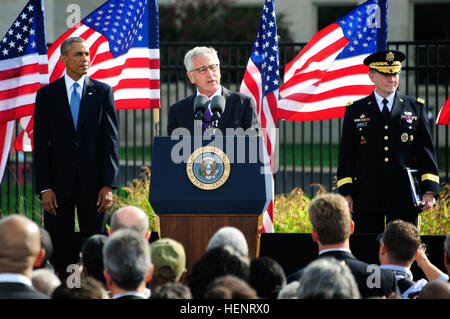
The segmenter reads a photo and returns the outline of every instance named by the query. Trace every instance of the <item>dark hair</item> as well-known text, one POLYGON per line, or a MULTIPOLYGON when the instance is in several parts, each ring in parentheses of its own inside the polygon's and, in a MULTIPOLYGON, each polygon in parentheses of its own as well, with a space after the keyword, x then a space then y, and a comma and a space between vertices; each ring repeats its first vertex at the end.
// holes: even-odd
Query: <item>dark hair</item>
POLYGON ((84 43, 85 41, 83 38, 79 37, 69 37, 63 41, 60 47, 60 54, 65 56, 70 49, 72 43, 76 42, 81 43, 79 42, 84 43))
POLYGON ((252 259, 250 265, 250 272, 249 283, 257 292, 259 297, 264 298, 276 299, 280 290, 286 285, 286 277, 283 269, 278 262, 274 259, 270 257, 266 256, 261 257, 252 259))
POLYGON ((204 296, 205 299, 258 299, 258 295, 256 291, 246 282, 242 279, 232 275, 226 275, 217 278, 212 281, 206 288, 204 296))
POLYGON ((104 284, 106 284, 106 280, 103 274, 103 270, 104 268, 103 263, 103 259, 102 250, 108 238, 107 236, 100 234, 96 234, 87 239, 82 248, 81 253, 82 253, 81 260, 82 264, 88 275, 98 280, 104 284))
POLYGON ((420 233, 416 226, 411 223, 401 220, 395 220, 388 223, 382 237, 382 241, 385 246, 390 259, 394 262, 401 263, 409 263, 413 261, 417 251, 421 244, 421 240, 420 233))
POLYGON ((223 247, 218 247, 208 250, 194 265, 191 273, 188 279, 189 286, 191 290, 194 299, 203 298, 206 287, 211 281, 218 277, 225 275, 233 275, 246 281, 248 281, 249 275, 249 264, 248 259, 239 255, 227 246, 223 247))
POLYGON ((80 287, 75 287, 69 288, 64 281, 60 286, 56 287, 52 294, 51 298, 54 299, 105 299, 106 294, 101 283, 93 278, 89 276, 82 276, 80 279, 80 287))
POLYGON ((163 285, 159 286, 152 290, 151 299, 192 299, 192 295, 189 287, 180 283, 176 283, 170 282, 163 285))
POLYGON ((42 247, 45 251, 45 256, 41 264, 37 267, 35 268, 43 268, 47 267, 50 263, 50 260, 52 256, 53 252, 53 244, 50 236, 47 230, 46 230, 42 227, 39 228, 40 233, 41 249, 42 247))

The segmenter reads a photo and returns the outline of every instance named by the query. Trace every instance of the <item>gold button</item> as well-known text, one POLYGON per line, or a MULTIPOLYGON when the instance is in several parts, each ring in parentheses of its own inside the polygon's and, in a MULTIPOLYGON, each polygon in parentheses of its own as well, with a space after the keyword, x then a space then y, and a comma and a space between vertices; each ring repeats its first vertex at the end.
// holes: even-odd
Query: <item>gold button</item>
POLYGON ((388 140, 388 136, 384 136, 384 140, 388 140))
POLYGON ((412 129, 412 126, 409 126, 409 129, 412 129))
POLYGON ((385 149, 383 150, 388 151, 388 147, 387 146, 383 148, 385 149))
POLYGON ((362 131, 362 128, 359 128, 359 131, 362 131))
POLYGON ((389 161, 389 158, 385 158, 384 161, 387 162, 389 161))
POLYGON ((386 131, 388 129, 388 125, 387 125, 384 127, 386 131))

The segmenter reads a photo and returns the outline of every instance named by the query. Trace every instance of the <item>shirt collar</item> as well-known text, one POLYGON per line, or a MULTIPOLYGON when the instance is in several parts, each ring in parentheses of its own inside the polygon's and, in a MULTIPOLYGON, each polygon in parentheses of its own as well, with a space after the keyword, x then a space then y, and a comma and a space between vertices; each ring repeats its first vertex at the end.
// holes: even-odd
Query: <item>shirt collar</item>
POLYGON ((341 251, 350 253, 351 255, 351 251, 349 249, 341 248, 333 248, 329 249, 325 249, 320 251, 319 254, 320 255, 321 255, 327 252, 337 251, 341 251))
POLYGON ((137 296, 145 299, 149 299, 151 295, 151 290, 147 288, 145 288, 144 293, 138 293, 134 291, 130 291, 120 294, 115 295, 111 298, 114 299, 116 299, 121 297, 124 296, 137 296))
MULTIPOLYGON (((208 97, 209 103, 213 97, 218 95, 222 95, 222 86, 219 86, 219 87, 216 91, 212 96, 208 97)), ((198 89, 197 87, 196 95, 197 97, 200 93, 198 89)), ((210 102, 208 107, 210 107, 210 103, 211 104, 210 102)))
POLYGON ((1 273, 0 276, 0 282, 20 283, 30 286, 32 286, 32 283, 30 279, 24 275, 16 273, 1 273))
POLYGON ((66 74, 68 73, 64 73, 64 77, 67 90, 70 91, 72 90, 72 87, 75 82, 77 82, 79 85, 79 91, 81 88, 81 92, 82 92, 86 75, 83 75, 80 79, 76 81, 71 78, 71 77, 66 74))
MULTIPOLYGON (((392 111, 392 108, 396 92, 393 92, 387 97, 386 98, 388 101, 387 108, 388 106, 389 111, 392 111)), ((382 110, 384 105, 383 105, 382 101, 384 98, 382 97, 374 90, 374 92, 375 98, 380 109, 381 112, 382 110)))
POLYGON ((385 269, 387 269, 393 272, 394 273, 397 280, 403 278, 407 277, 408 279, 412 281, 413 280, 413 276, 412 272, 408 268, 396 265, 387 264, 385 265, 381 265, 380 268, 385 269))

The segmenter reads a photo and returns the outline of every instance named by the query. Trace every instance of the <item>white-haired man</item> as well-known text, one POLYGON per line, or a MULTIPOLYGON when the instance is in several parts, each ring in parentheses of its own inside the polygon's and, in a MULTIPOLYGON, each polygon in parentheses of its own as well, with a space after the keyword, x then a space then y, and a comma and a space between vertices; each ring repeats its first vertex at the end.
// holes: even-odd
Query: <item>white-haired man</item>
MULTIPOLYGON (((259 119, 256 113, 256 105, 254 99, 240 93, 231 91, 221 85, 221 80, 220 63, 217 52, 214 48, 201 46, 192 49, 186 53, 184 60, 187 76, 191 83, 195 85, 197 89, 194 94, 179 101, 172 105, 169 110, 167 132, 170 136, 175 128, 186 128, 189 132, 191 136, 194 135, 194 100, 200 93, 209 99, 209 108, 211 107, 211 103, 212 97, 222 95, 225 99, 224 111, 218 121, 217 128, 219 128, 224 136, 227 128, 236 129, 241 128, 247 132, 248 129, 254 133, 258 132, 260 127, 259 119)), ((204 113, 202 134, 211 126, 211 110, 209 109, 204 113)))

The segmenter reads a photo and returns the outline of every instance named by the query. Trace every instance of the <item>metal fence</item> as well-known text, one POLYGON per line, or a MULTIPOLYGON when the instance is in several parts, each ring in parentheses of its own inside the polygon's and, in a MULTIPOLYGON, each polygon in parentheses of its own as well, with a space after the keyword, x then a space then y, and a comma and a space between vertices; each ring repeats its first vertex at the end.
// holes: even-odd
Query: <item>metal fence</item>
MULTIPOLYGON (((300 187, 308 196, 313 196, 316 189, 314 185, 323 185, 329 192, 334 190, 337 165, 338 149, 342 119, 321 120, 323 121, 297 122, 278 120, 277 125, 279 132, 279 168, 275 176, 275 193, 288 193, 295 187, 300 187)), ((406 94, 424 98, 429 111, 429 118, 438 154, 441 184, 449 183, 450 152, 449 133, 449 125, 435 126, 436 116, 449 95, 450 81, 450 41, 442 42, 390 42, 388 48, 402 50, 408 57, 404 64, 400 82, 400 91, 406 94)), ((153 110, 120 110, 119 115, 120 137, 120 182, 122 186, 140 175, 142 166, 150 166, 155 125, 153 110)), ((6 167, 4 176, 0 189, 0 215, 15 213, 26 214, 35 221, 40 219, 42 209, 38 197, 34 195, 32 160, 32 153, 12 152, 6 167)), ((194 88, 187 79, 183 61, 185 52, 199 43, 160 43, 161 57, 161 105, 158 135, 166 135, 167 115, 168 107, 176 101, 191 94, 194 88)), ((232 90, 239 90, 240 85, 252 47, 252 43, 222 43, 202 43, 202 45, 213 46, 218 50, 221 63, 222 84, 232 90)), ((279 43, 280 63, 280 81, 284 72, 284 66, 294 58, 303 47, 305 43, 279 43)), ((125 194, 121 189, 119 194, 125 194)))

